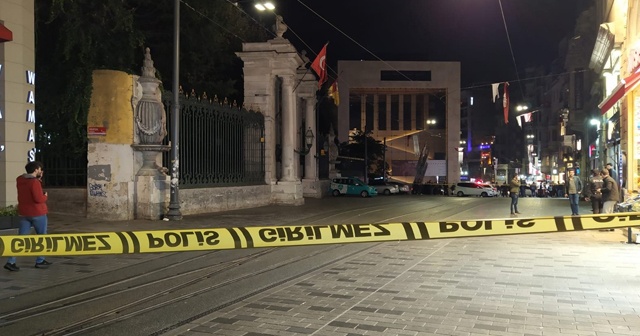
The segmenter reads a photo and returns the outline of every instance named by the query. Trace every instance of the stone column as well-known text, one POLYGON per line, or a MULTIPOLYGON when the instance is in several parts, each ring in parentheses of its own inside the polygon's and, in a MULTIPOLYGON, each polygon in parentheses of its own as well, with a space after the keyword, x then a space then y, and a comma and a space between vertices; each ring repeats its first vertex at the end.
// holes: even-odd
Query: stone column
POLYGON ((306 124, 307 128, 313 130, 315 136, 312 147, 310 148, 309 153, 305 157, 305 173, 304 180, 318 180, 317 167, 317 161, 316 156, 319 133, 317 130, 316 120, 315 101, 315 97, 306 97, 305 100, 305 112, 306 124))
MULTIPOLYGON (((372 125, 365 125, 371 130, 373 130, 378 131, 379 127, 379 94, 375 94, 374 96, 373 103, 374 104, 373 109, 373 120, 372 125)), ((367 128, 362 128, 365 133, 367 132, 367 128)))
POLYGON ((130 220, 135 218, 134 200, 135 196, 135 174, 142 162, 136 162, 134 151, 131 145, 134 141, 134 114, 132 103, 137 77, 123 72, 110 70, 95 70, 93 76, 91 102, 87 119, 88 132, 87 179, 87 218, 93 218, 113 220, 130 220))
POLYGON ((299 150, 300 144, 298 130, 297 113, 295 95, 293 91, 295 78, 291 76, 283 76, 282 105, 282 181, 291 182, 299 180, 297 172, 299 164, 297 158, 298 154, 293 150, 299 150))

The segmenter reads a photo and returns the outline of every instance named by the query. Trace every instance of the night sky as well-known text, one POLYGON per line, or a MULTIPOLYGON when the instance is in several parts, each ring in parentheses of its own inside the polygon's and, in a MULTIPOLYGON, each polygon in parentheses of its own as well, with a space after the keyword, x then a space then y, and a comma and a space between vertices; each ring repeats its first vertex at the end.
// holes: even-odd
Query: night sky
MULTIPOLYGON (((328 49, 328 64, 337 72, 337 60, 377 60, 376 56, 386 61, 462 61, 462 85, 465 86, 515 80, 517 77, 502 17, 499 0, 280 0, 276 0, 277 11, 291 30, 284 34, 299 50, 311 48, 313 52, 308 52, 311 61, 325 42, 330 41, 328 49), (307 6, 371 52, 366 51, 308 9, 302 3, 307 6)), ((521 74, 524 66, 537 65, 549 66, 552 60, 558 56, 558 45, 563 37, 572 34, 578 14, 593 2, 589 0, 502 0, 502 5, 517 64, 521 74)), ((267 25, 268 19, 262 19, 267 25)))

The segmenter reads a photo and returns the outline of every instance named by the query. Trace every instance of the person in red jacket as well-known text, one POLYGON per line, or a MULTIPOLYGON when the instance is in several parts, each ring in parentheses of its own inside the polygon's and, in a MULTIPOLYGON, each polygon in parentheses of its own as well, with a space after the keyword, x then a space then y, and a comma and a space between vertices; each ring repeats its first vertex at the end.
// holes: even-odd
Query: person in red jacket
MULTIPOLYGON (((26 173, 16 178, 16 182, 18 198, 18 213, 20 217, 19 235, 29 235, 33 226, 37 234, 46 234, 48 220, 47 215, 48 211, 46 203, 48 197, 46 192, 43 192, 42 187, 41 180, 43 173, 43 164, 37 161, 27 163, 25 167, 26 173)), ((16 265, 16 257, 10 257, 4 267, 6 269, 10 271, 19 271, 20 268, 16 265)), ((42 257, 37 257, 35 265, 36 268, 45 268, 53 264, 42 257)))

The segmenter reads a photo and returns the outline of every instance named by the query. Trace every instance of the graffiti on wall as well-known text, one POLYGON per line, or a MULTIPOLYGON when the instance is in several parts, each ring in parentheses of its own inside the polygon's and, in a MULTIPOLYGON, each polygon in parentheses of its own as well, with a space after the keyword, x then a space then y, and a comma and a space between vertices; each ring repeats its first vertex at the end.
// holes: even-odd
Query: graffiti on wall
POLYGON ((89 194, 90 196, 99 197, 107 197, 107 193, 104 189, 105 185, 98 183, 90 183, 89 186, 89 194))

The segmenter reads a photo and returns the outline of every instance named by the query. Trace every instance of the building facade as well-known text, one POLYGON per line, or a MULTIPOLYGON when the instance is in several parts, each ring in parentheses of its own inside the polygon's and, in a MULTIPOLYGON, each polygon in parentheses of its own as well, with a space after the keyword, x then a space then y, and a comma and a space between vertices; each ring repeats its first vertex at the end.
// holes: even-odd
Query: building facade
POLYGON ((391 62, 369 61, 339 61, 338 65, 340 97, 348 97, 348 104, 340 104, 338 112, 337 135, 340 141, 348 141, 349 131, 355 129, 368 131, 377 140, 387 142, 386 162, 392 167, 392 175, 401 180, 412 181, 415 176, 415 163, 421 148, 428 141, 430 163, 425 176, 425 181, 459 181, 461 169, 458 149, 461 141, 465 136, 461 134, 460 123, 460 62, 391 62))
POLYGON ((25 164, 29 161, 35 160, 36 149, 35 136, 36 127, 35 88, 35 45, 34 22, 34 0, 18 1, 0 0, 0 207, 17 204, 17 193, 15 183, 16 177, 23 173, 25 164))
POLYGON ((609 0, 596 2, 596 21, 598 32, 596 41, 591 55, 590 66, 599 76, 598 86, 599 92, 603 98, 598 107, 598 140, 596 144, 601 164, 612 163, 620 184, 628 191, 638 191, 640 180, 639 164, 640 154, 640 90, 638 85, 640 81, 640 0, 609 0))

